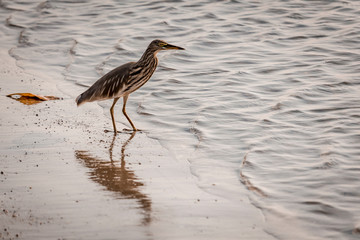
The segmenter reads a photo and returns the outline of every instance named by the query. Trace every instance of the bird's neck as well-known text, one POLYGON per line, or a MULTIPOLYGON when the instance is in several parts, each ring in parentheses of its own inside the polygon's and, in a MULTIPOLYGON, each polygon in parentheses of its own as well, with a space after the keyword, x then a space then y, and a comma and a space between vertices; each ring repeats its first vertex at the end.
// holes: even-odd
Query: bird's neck
POLYGON ((154 61, 157 61, 157 59, 156 55, 158 51, 156 50, 150 49, 152 48, 147 48, 146 50, 140 59, 137 63, 137 65, 141 65, 143 66, 148 64, 154 61))

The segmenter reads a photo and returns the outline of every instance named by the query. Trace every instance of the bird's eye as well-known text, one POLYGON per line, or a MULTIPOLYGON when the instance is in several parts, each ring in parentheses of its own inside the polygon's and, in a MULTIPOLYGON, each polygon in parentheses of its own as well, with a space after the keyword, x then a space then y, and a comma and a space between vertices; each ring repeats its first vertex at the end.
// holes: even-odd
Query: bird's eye
POLYGON ((160 42, 159 45, 161 47, 163 47, 167 45, 166 43, 162 42, 160 42))

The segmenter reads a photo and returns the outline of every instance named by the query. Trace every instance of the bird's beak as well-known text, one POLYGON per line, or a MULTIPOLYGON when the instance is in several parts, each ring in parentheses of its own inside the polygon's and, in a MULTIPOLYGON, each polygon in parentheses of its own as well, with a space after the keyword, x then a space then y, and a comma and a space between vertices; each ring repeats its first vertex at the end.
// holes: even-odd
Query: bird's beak
POLYGON ((165 49, 168 50, 174 49, 175 50, 186 50, 184 48, 169 44, 167 44, 166 46, 165 44, 165 49))

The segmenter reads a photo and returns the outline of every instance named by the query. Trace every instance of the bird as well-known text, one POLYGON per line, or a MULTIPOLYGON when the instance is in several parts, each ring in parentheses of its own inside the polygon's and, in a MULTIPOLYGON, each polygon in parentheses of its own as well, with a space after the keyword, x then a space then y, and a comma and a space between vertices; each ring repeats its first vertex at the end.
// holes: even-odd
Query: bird
POLYGON ((156 69, 158 64, 157 53, 163 50, 185 50, 185 49, 168 43, 162 40, 156 39, 151 42, 141 57, 137 62, 129 62, 117 67, 104 75, 99 79, 90 87, 76 98, 77 107, 87 102, 99 101, 101 100, 114 99, 110 111, 115 136, 117 133, 116 125, 114 115, 114 106, 121 97, 123 98, 123 103, 122 112, 130 124, 134 132, 139 131, 137 129, 126 112, 126 105, 129 95, 145 84, 151 77, 156 69))

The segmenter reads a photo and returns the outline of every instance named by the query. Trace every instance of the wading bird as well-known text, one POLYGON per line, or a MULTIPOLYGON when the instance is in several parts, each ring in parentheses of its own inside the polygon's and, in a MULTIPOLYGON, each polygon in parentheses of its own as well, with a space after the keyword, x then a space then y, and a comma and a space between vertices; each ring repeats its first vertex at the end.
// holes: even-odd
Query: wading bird
POLYGON ((169 50, 173 49, 178 50, 185 50, 183 48, 169 44, 161 40, 153 40, 149 45, 139 61, 127 63, 116 68, 106 74, 98 80, 87 90, 76 98, 76 102, 78 106, 86 102, 90 102, 110 99, 114 99, 113 103, 110 109, 114 132, 115 136, 117 133, 114 115, 114 107, 119 98, 123 97, 123 106, 122 111, 132 127, 133 131, 137 131, 138 130, 132 122, 126 112, 126 104, 129 94, 135 91, 145 84, 151 77, 157 67, 158 61, 156 54, 162 50, 169 50))

